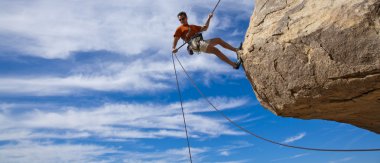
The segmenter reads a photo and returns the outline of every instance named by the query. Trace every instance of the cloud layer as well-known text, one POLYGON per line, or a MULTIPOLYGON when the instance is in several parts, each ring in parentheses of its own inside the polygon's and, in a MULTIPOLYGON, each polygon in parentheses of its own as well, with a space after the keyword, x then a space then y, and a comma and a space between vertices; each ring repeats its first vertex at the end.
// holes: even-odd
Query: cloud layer
MULTIPOLYGON (((115 142, 125 142, 133 141, 140 142, 167 139, 171 141, 182 140, 185 136, 183 130, 183 122, 179 102, 130 102, 113 99, 108 103, 99 102, 88 107, 75 98, 92 98, 94 94, 111 98, 108 94, 121 93, 133 101, 132 95, 139 93, 145 96, 152 92, 157 94, 174 90, 174 74, 170 56, 170 52, 174 30, 179 24, 176 16, 179 11, 187 11, 190 23, 202 24, 215 3, 210 1, 186 1, 168 0, 146 1, 103 0, 83 1, 71 0, 63 1, 37 0, 33 1, 23 0, 18 1, 4 0, 0 2, 0 57, 8 64, 0 68, 5 68, 6 74, 0 74, 0 98, 6 100, 0 104, 0 160, 8 162, 187 162, 187 149, 180 147, 160 147, 155 151, 132 149, 109 145, 115 142), (31 67, 38 67, 42 64, 49 70, 27 69, 31 67), (55 67, 58 61, 62 67, 55 67), (8 65, 14 68, 9 70, 8 65), (7 59, 11 56, 12 60, 7 59)), ((190 136, 195 142, 225 136, 243 135, 243 133, 231 128, 224 120, 210 112, 210 107, 202 100, 195 100, 184 103, 190 136)), ((210 55, 182 56, 184 67, 197 78, 197 83, 208 84, 213 78, 221 82, 227 78, 233 77, 238 79, 245 76, 238 73, 214 56, 210 55)), ((252 12, 253 4, 250 0, 238 1, 226 0, 221 4, 217 14, 213 19, 211 26, 205 36, 212 36, 221 31, 229 30, 240 20, 247 20, 252 12)), ((236 109, 248 103, 249 99, 245 98, 214 97, 210 99, 218 104, 219 110, 236 109)), ((225 33, 228 42, 237 43, 236 37, 242 37, 243 32, 239 29, 235 29, 230 33, 225 33)), ((207 153, 210 149, 206 147, 192 147, 193 156, 207 153)), ((237 147, 227 145, 223 152, 232 153, 237 147)), ((232 117, 238 120, 252 117, 248 116, 232 117)), ((182 73, 179 79, 184 83, 184 77, 182 73)), ((200 155, 196 161, 201 162, 202 158, 200 155)))
MULTIPOLYGON (((72 0, 66 1, 55 1, 41 0, 31 1, 23 0, 19 1, 5 0, 0 2, 1 9, 0 14, 0 46, 27 54, 47 58, 66 58, 74 52, 83 51, 90 51, 105 50, 115 52, 126 55, 136 55, 148 50, 161 51, 168 52, 170 48, 174 29, 179 25, 176 15, 180 10, 186 10, 191 16, 191 22, 198 24, 203 24, 203 19, 207 16, 206 14, 201 16, 195 13, 197 10, 209 11, 214 4, 207 1, 184 1, 168 0, 146 1, 132 1, 112 0, 105 2, 100 0, 88 1, 85 2, 72 0)), ((220 10, 228 10, 231 12, 235 12, 239 11, 240 15, 247 16, 247 12, 251 12, 251 8, 245 6, 253 4, 247 0, 236 2, 229 0, 223 2, 223 8, 220 10)), ((222 25, 227 27, 231 24, 216 16, 213 27, 222 25)))
MULTIPOLYGON (((125 103, 105 104, 99 107, 87 108, 68 107, 60 108, 54 108, 59 106, 44 104, 14 104, 4 103, 0 105, 0 141, 5 143, 0 146, 0 160, 8 162, 24 162, 28 160, 35 162, 140 162, 181 162, 187 160, 187 149, 170 149, 159 151, 147 152, 149 151, 140 152, 135 149, 130 151, 97 144, 59 143, 62 139, 64 142, 75 142, 75 140, 94 140, 102 142, 126 142, 138 139, 184 138, 183 126, 183 122, 179 103, 160 104, 158 103, 125 103)), ((221 135, 240 135, 244 134, 228 127, 225 120, 202 115, 212 111, 202 99, 184 103, 188 125, 189 134, 192 139, 200 139, 218 137, 221 135)), ((249 99, 243 98, 235 98, 215 97, 210 100, 219 104, 221 110, 235 109, 247 103, 249 99)), ((206 148, 191 148, 194 156, 208 151, 206 148)), ((234 149, 239 147, 226 147, 225 151, 229 152, 234 149)), ((198 156, 198 161, 203 158, 198 156)))
MULTIPOLYGON (((144 60, 140 59, 133 60, 128 63, 118 61, 102 62, 96 62, 86 65, 81 65, 70 68, 66 71, 72 72, 68 75, 35 75, 31 74, 26 76, 7 76, 0 78, 0 94, 15 95, 27 95, 42 96, 78 94, 85 91, 101 91, 105 92, 109 91, 118 92, 122 92, 132 94, 148 92, 156 92, 170 89, 174 89, 175 81, 173 66, 170 60, 163 60, 157 61, 153 58, 149 58, 144 60)), ((225 65, 220 64, 212 56, 197 56, 188 60, 183 60, 184 65, 190 73, 201 72, 207 71, 200 81, 208 81, 213 78, 216 78, 220 75, 227 75, 237 77, 243 77, 243 74, 233 74, 231 69, 225 65)))
MULTIPOLYGON (((66 75, 59 74, 35 75, 32 71, 26 76, 11 75, 0 77, 0 94, 16 95, 48 96, 77 94, 86 91, 120 91, 132 94, 142 92, 155 92, 170 89, 174 79, 172 66, 169 56, 173 32, 179 24, 176 16, 179 11, 183 10, 188 12, 191 23, 202 24, 207 16, 207 12, 213 7, 214 3, 203 1, 182 2, 174 0, 140 1, 129 1, 113 0, 105 2, 100 0, 82 2, 73 0, 65 1, 55 1, 41 0, 31 1, 23 0, 19 1, 5 0, 0 2, 1 9, 0 14, 0 55, 9 54, 3 51, 11 51, 13 55, 29 55, 51 59, 58 58, 67 60, 71 56, 82 52, 107 51, 113 54, 127 56, 119 60, 114 60, 107 63, 97 62, 87 67, 88 71, 78 73, 78 65, 66 70, 66 75)), ((253 3, 248 0, 235 2, 231 0, 225 0, 217 11, 228 11, 229 15, 221 14, 214 17, 212 25, 206 35, 212 35, 216 29, 225 29, 234 25, 232 20, 247 19, 251 13, 253 3)), ((192 72, 202 71, 205 75, 202 81, 206 83, 221 74, 232 74, 232 68, 219 61, 217 57, 203 54, 184 61, 184 65, 192 72)), ((237 33, 232 31, 231 36, 237 33)))
MULTIPOLYGON (((2 108, 0 114, 0 141, 46 139, 70 139, 87 138, 91 137, 103 139, 130 139, 153 138, 165 138, 169 137, 180 138, 184 138, 182 115, 180 114, 179 103, 174 103, 165 105, 150 103, 144 104, 108 104, 95 108, 53 108, 47 110, 56 110, 51 111, 35 109, 20 114, 13 114, 17 109, 17 105, 1 105, 6 107, 2 108)), ((206 104, 199 101, 194 101, 183 104, 186 109, 186 116, 191 137, 198 138, 205 135, 213 137, 221 135, 241 135, 242 133, 231 129, 225 125, 226 121, 200 115, 199 113, 211 112, 206 104)), ((245 99, 212 98, 222 106, 220 109, 232 109, 246 104, 249 100, 245 99)))
MULTIPOLYGON (((3 162, 27 162, 36 163, 47 162, 45 163, 54 162, 101 162, 105 163, 112 162, 141 163, 146 162, 162 163, 169 162, 184 162, 188 161, 188 157, 187 148, 183 148, 179 149, 175 148, 161 151, 146 152, 124 151, 115 147, 111 148, 96 145, 76 144, 64 143, 66 144, 54 144, 50 142, 38 142, 22 141, 17 143, 0 146, 0 160, 3 162)), ((195 161, 201 161, 202 159, 199 155, 203 155, 209 150, 206 148, 192 148, 192 153, 195 158, 195 161)))

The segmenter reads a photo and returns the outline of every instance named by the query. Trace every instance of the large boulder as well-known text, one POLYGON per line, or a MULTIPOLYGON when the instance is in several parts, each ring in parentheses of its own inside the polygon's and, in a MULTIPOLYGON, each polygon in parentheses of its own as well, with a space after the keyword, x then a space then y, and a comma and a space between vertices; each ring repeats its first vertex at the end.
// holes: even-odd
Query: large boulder
POLYGON ((246 36, 243 47, 244 51, 242 55, 244 69, 258 99, 265 108, 280 116, 308 119, 324 119, 351 124, 380 134, 380 0, 260 0, 256 0, 255 8, 246 36))

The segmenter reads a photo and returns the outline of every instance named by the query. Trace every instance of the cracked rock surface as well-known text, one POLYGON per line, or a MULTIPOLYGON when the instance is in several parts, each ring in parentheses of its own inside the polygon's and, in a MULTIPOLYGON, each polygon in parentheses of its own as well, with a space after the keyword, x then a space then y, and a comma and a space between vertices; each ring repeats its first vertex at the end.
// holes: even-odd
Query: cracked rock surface
POLYGON ((255 9, 249 26, 243 46, 244 51, 242 56, 244 69, 257 97, 262 105, 277 115, 305 119, 322 119, 348 123, 380 134, 380 0, 322 0, 318 1, 312 0, 256 0, 255 9))

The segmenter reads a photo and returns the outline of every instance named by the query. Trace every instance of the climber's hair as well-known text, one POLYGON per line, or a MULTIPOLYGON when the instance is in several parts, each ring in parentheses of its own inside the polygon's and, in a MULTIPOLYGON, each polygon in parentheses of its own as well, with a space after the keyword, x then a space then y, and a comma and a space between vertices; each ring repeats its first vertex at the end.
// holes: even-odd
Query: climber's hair
POLYGON ((186 12, 182 11, 179 13, 178 13, 177 17, 181 16, 185 16, 187 19, 187 15, 186 12))

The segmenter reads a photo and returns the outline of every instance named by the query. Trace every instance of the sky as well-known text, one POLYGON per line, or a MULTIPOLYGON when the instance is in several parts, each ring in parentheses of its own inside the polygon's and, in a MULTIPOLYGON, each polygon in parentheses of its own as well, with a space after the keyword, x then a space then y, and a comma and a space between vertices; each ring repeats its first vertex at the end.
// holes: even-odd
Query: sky
MULTIPOLYGON (((104 163, 113 162, 137 163, 142 162, 162 163, 171 162, 189 162, 186 139, 171 57, 171 49, 174 31, 179 25, 176 15, 181 11, 187 11, 190 24, 203 25, 216 0, 195 0, 189 1, 167 0, 111 0, 107 1, 99 0, 84 1, 74 0, 61 1, 55 0, 0 0, 0 162, 100 162, 104 163)), ((346 124, 321 120, 303 120, 276 116, 261 106, 257 100, 243 70, 235 70, 212 55, 202 54, 189 56, 183 48, 177 55, 194 80, 212 103, 240 125, 259 135, 285 144, 321 148, 380 148, 380 137, 375 133, 346 124)), ((179 81, 182 92, 192 154, 193 162, 246 163, 277 163, 284 162, 305 163, 354 163, 359 162, 380 163, 380 152, 357 152, 347 153, 306 151, 277 146, 248 135, 231 125, 210 107, 201 97, 187 80, 184 73, 179 71, 179 81)), ((231 0, 222 0, 211 22, 210 28, 204 34, 205 39, 219 37, 237 47, 243 39, 254 9, 254 1, 248 0, 235 1, 231 0)), ((232 60, 236 59, 233 53, 222 49, 232 60)))

